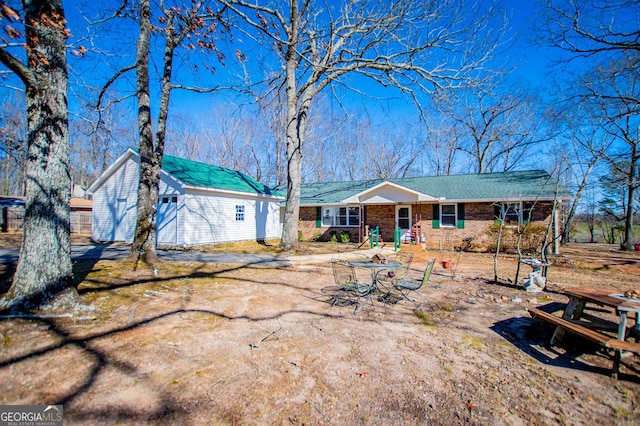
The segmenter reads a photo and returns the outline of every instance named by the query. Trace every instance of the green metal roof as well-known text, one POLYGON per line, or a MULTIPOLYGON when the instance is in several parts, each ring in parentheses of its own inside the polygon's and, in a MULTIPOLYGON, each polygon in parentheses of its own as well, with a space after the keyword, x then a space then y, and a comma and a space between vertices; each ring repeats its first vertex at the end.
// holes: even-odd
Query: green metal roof
POLYGON ((166 172, 186 185, 200 187, 232 191, 262 195, 281 196, 281 194, 268 187, 249 176, 241 172, 221 167, 185 159, 164 155, 162 163, 162 170, 166 172))
MULTIPOLYGON (((301 185, 301 205, 339 204, 348 198, 372 188, 387 181, 420 193, 447 200, 484 200, 547 199, 571 197, 571 194, 546 172, 539 170, 521 171, 493 173, 422 177, 371 180, 305 184, 301 185)), ((283 187, 278 189, 284 192, 283 187)))

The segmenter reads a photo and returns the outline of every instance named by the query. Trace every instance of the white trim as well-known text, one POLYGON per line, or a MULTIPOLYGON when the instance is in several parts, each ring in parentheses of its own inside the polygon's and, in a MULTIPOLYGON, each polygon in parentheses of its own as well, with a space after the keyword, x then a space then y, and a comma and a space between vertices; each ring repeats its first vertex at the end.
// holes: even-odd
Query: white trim
POLYGON ((125 163, 127 159, 137 154, 131 148, 127 148, 125 152, 117 158, 115 162, 104 171, 93 184, 91 184, 87 190, 87 194, 93 195, 113 173, 121 167, 125 163))
POLYGON ((284 200, 285 197, 281 196, 261 194, 248 192, 229 190, 221 189, 217 188, 205 187, 189 185, 183 185, 185 190, 198 191, 206 192, 211 193, 218 193, 227 195, 251 197, 255 198, 264 199, 284 200))
MULTIPOLYGON (((458 203, 445 202, 447 203, 443 203, 439 204, 439 224, 440 228, 457 228, 458 224, 458 203), (443 224, 443 219, 442 221, 443 213, 443 208, 445 205, 448 206, 453 205, 454 207, 454 221, 453 225, 447 225, 443 224)), ((447 216, 450 217, 449 213, 447 216)))
POLYGON ((327 204, 322 206, 321 207, 321 214, 320 218, 321 228, 341 227, 352 228, 359 227, 361 219, 360 214, 360 210, 359 206, 353 205, 335 205, 327 204), (336 220, 339 216, 336 214, 336 210, 341 208, 346 208, 346 220, 347 224, 345 225, 336 224, 336 220), (357 224, 353 225, 349 225, 349 213, 348 209, 351 208, 357 209, 358 213, 357 219, 358 219, 357 224), (324 223, 325 215, 325 209, 331 210, 331 221, 332 223, 328 225, 324 223))
MULTIPOLYGON (((370 204, 374 204, 378 205, 383 203, 376 202, 372 202, 362 201, 362 198, 366 195, 375 191, 385 186, 389 186, 396 189, 403 191, 407 193, 414 194, 417 198, 416 202, 425 201, 437 201, 438 199, 428 194, 425 194, 420 192, 395 183, 387 181, 385 181, 378 184, 359 193, 353 195, 343 200, 342 203, 370 204)), ((389 202, 389 203, 393 203, 393 200, 389 202)))

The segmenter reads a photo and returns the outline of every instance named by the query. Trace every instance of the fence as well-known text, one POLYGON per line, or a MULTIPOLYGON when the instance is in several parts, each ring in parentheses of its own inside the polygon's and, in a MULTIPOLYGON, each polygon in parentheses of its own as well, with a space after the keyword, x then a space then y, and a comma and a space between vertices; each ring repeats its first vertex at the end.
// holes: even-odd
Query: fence
POLYGON ((92 212, 80 211, 72 211, 70 219, 71 221, 71 233, 91 234, 92 230, 92 212))
MULTIPOLYGON (((3 207, 2 212, 0 226, 1 232, 17 232, 22 231, 24 216, 24 208, 8 207, 3 207)), ((83 211, 71 211, 70 220, 71 233, 91 234, 92 214, 91 212, 83 211)))

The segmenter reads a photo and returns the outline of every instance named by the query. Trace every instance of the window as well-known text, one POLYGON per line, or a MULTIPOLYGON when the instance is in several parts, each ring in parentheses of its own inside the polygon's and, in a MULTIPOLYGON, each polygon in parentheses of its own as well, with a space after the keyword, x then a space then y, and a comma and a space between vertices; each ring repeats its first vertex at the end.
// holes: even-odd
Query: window
POLYGON ((323 210, 322 225, 325 226, 332 226, 333 224, 333 209, 331 208, 324 208, 323 210))
POLYGON ((516 224, 520 223, 520 203, 503 203, 503 215, 506 224, 516 224))
POLYGON ((442 204, 441 209, 440 226, 445 227, 456 227, 456 204, 442 204))
POLYGON ((529 202, 513 202, 511 203, 504 203, 495 206, 494 215, 496 220, 500 220, 504 218, 506 225, 515 225, 525 223, 529 220, 532 213, 533 203, 529 202))
POLYGON ((243 205, 236 205, 235 208, 235 220, 238 222, 244 221, 245 219, 245 206, 243 205))
POLYGON ((343 226, 345 227, 358 226, 360 222, 360 213, 358 207, 322 207, 322 226, 343 226))
POLYGON ((409 229, 410 227, 410 217, 409 208, 407 207, 399 207, 397 212, 398 220, 398 227, 402 229, 409 229))
POLYGON ((177 196, 163 196, 159 197, 158 203, 161 204, 177 203, 177 196))

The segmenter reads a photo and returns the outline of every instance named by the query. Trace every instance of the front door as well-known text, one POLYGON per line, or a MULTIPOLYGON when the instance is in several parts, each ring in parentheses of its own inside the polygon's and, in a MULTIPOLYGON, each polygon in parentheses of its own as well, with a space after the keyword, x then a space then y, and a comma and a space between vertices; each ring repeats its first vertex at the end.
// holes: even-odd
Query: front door
POLYGON ((403 234, 411 229, 411 206, 398 205, 400 206, 396 206, 396 228, 400 228, 402 233, 403 234))

